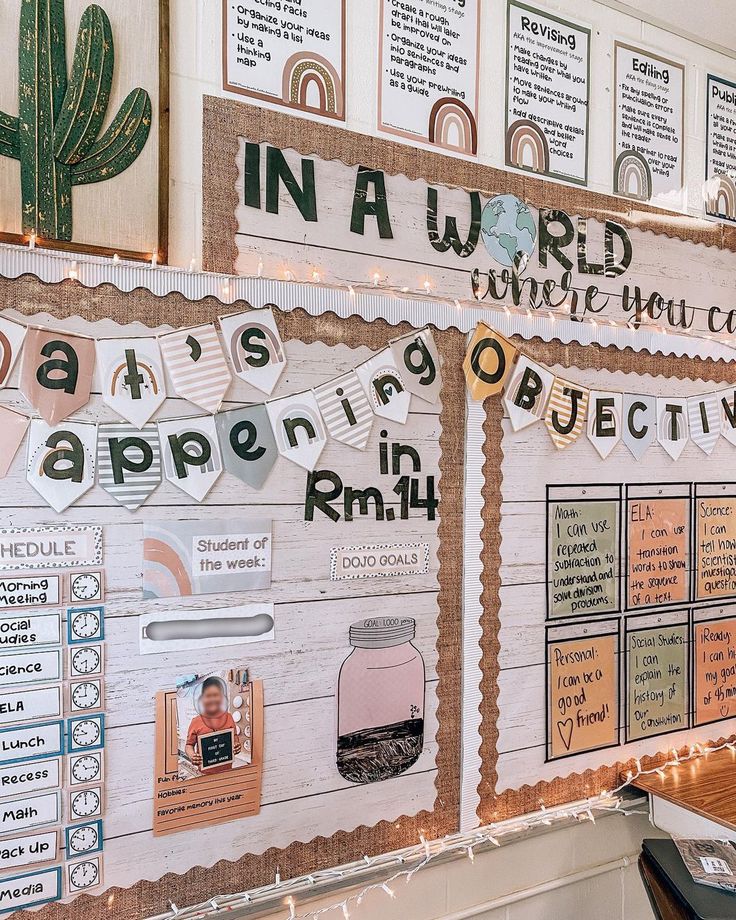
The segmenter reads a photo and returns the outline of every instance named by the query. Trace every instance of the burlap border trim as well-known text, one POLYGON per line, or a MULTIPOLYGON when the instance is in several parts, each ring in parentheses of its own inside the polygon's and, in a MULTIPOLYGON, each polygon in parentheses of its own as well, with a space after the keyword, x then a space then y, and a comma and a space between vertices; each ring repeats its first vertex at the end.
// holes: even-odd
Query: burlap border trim
MULTIPOLYGON (((626 771, 634 768, 634 761, 619 762, 580 774, 572 774, 496 794, 497 741, 500 608, 501 518, 501 489, 503 452, 502 405, 500 396, 486 399, 484 486, 483 490, 482 579, 483 593, 481 681, 481 777, 478 789, 480 797, 478 816, 481 823, 492 823, 538 810, 542 803, 547 807, 567 803, 617 787, 626 771)), ((528 356, 546 366, 558 365, 565 368, 598 369, 667 378, 701 380, 717 383, 733 382, 733 369, 726 361, 697 358, 671 358, 612 346, 564 344, 556 340, 548 343, 537 338, 528 341, 514 335, 513 340, 528 356)), ((645 769, 658 766, 670 758, 667 752, 640 760, 645 769)))
POLYGON ((256 142, 266 142, 283 149, 294 149, 305 156, 315 155, 325 160, 338 160, 350 166, 360 165, 430 183, 476 190, 487 196, 508 192, 532 204, 602 221, 610 218, 628 227, 736 252, 736 227, 721 223, 665 210, 646 204, 573 186, 556 183, 527 174, 516 173, 382 138, 360 134, 336 127, 227 99, 203 96, 203 269, 231 274, 238 254, 235 242, 238 174, 236 160, 240 135, 256 142))
MULTIPOLYGON (((465 435, 465 383, 462 367, 466 336, 455 330, 433 330, 443 364, 443 378, 440 444, 440 487, 438 631, 438 744, 435 810, 309 841, 295 842, 283 849, 273 848, 261 855, 245 855, 233 862, 222 861, 209 868, 196 867, 181 875, 168 874, 155 881, 144 880, 127 889, 109 889, 101 896, 82 895, 69 905, 53 904, 33 913, 34 920, 136 920, 167 911, 172 901, 180 908, 219 894, 233 893, 272 882, 278 869, 283 879, 346 863, 414 844, 423 832, 430 840, 458 830, 461 757, 461 703, 458 679, 461 667, 462 629, 462 518, 463 458, 465 435)), ((18 280, 0 279, 0 299, 5 306, 30 316, 44 311, 60 318, 78 315, 91 322, 109 317, 122 324, 138 321, 152 327, 175 320, 178 326, 215 320, 223 306, 215 297, 193 303, 178 293, 160 297, 141 289, 126 294, 107 284, 91 290, 72 282, 50 285, 28 275, 18 280)), ((302 310, 285 313, 274 312, 283 339, 381 349, 392 339, 411 330, 410 325, 392 326, 383 320, 343 319, 329 313, 314 318, 302 310)), ((251 308, 243 301, 231 305, 232 312, 251 308)))

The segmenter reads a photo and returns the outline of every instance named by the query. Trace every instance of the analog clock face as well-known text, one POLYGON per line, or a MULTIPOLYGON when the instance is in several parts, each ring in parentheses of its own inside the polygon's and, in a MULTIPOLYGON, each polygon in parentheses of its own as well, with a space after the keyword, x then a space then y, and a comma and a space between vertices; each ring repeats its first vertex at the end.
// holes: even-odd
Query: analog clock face
POLYGON ((96 814, 100 811, 100 806, 101 802, 99 793, 93 790, 87 790, 82 792, 76 793, 71 797, 71 809, 74 816, 79 817, 89 817, 96 814))
POLYGON ((99 778, 101 771, 101 765, 98 757, 91 755, 85 755, 74 760, 72 764, 71 770, 73 778, 77 783, 82 784, 89 783, 99 778))
POLYGON ((71 592, 74 599, 81 600, 91 600, 95 599, 99 596, 100 588, 100 579, 96 574, 86 573, 73 576, 71 582, 71 592))
POLYGON ((69 837, 69 844, 70 848, 73 852, 81 854, 97 848, 99 843, 99 835, 96 827, 91 825, 79 828, 72 832, 69 837))
POLYGON ((71 700, 74 708, 80 710, 87 710, 96 708, 100 705, 101 697, 101 693, 100 684, 95 681, 85 681, 73 686, 71 692, 71 700))
POLYGON ((80 639, 88 639, 93 638, 99 634, 100 630, 100 619, 98 614, 93 611, 86 611, 75 614, 71 626, 73 634, 80 639))
POLYGON ((99 874, 98 863, 90 861, 85 861, 72 866, 69 878, 72 887, 78 890, 88 888, 97 883, 99 874))
POLYGON ((100 669, 101 663, 101 655, 98 648, 87 647, 89 648, 77 649, 72 652, 71 661, 73 672, 80 675, 97 673, 100 669))
POLYGON ((72 731, 72 740, 77 747, 91 746, 97 744, 101 736, 101 730, 99 722, 90 719, 76 722, 73 726, 72 731))

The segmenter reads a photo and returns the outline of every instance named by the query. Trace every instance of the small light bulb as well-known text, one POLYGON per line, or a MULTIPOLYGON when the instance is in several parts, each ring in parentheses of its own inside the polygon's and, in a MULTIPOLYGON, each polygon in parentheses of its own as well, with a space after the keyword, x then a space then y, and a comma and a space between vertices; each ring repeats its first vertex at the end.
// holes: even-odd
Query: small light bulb
POLYGON ((383 883, 381 887, 390 898, 393 899, 395 898, 395 894, 393 890, 385 883, 383 883))

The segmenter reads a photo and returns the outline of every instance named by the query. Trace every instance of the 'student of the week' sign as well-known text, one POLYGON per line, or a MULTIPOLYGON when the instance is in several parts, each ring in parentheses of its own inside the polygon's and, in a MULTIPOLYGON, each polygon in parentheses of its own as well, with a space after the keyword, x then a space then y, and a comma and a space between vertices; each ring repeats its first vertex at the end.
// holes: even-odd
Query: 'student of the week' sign
POLYGON ((696 260, 692 243, 623 227, 615 221, 586 219, 554 209, 534 208, 512 195, 502 194, 489 198, 477 191, 449 187, 312 156, 241 138, 238 157, 237 258, 235 268, 240 274, 284 277, 285 265, 293 278, 345 285, 361 283, 462 301, 477 301, 484 305, 513 305, 534 311, 569 310, 574 319, 585 317, 640 326, 648 321, 678 332, 717 333, 736 332, 736 312, 724 294, 731 272, 718 249, 699 247, 696 260), (672 265, 688 264, 687 275, 672 272, 672 265))

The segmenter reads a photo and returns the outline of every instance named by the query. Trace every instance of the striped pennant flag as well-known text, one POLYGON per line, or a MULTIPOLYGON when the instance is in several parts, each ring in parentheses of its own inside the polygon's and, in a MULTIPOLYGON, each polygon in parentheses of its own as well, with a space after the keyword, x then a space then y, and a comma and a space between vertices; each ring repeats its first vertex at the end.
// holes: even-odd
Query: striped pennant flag
POLYGON ((332 438, 364 451, 371 433, 374 414, 358 377, 355 371, 351 371, 314 389, 314 392, 322 417, 332 438))
POLYGON ((720 412, 721 408, 717 393, 710 393, 705 395, 688 398, 688 416, 690 432, 690 438, 703 450, 706 455, 710 455, 715 447, 717 442, 721 435, 721 421, 720 412))
POLYGON ((583 430, 587 414, 589 390, 563 378, 556 377, 553 383, 545 417, 545 424, 555 445, 559 449, 564 449, 578 439, 583 430))
POLYGON ((147 425, 140 429, 133 425, 121 423, 99 425, 97 450, 98 484, 128 510, 134 511, 141 507, 162 481, 161 455, 158 429, 155 424, 147 425))
POLYGON ((163 356, 176 393, 209 413, 217 412, 231 383, 231 374, 214 324, 205 324, 200 326, 175 331, 161 336, 159 340, 163 356))

